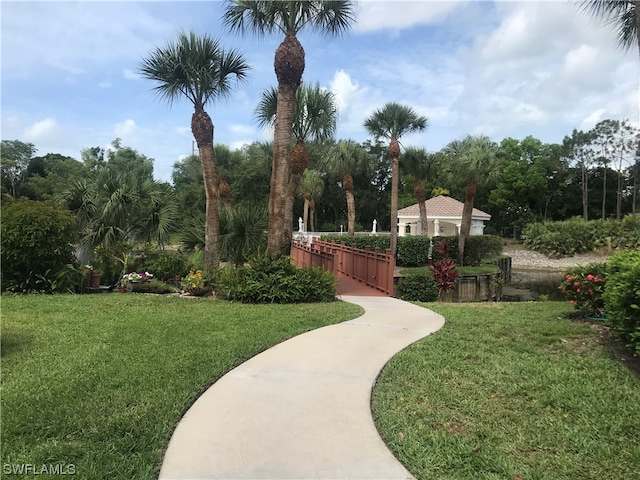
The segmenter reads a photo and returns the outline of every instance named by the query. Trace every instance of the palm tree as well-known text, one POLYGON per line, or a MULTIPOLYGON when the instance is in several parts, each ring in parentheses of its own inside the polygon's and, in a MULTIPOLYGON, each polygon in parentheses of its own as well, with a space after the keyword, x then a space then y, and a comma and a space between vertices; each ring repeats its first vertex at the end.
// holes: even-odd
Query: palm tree
POLYGON ((391 157, 392 177, 391 200, 391 252, 395 256, 397 248, 397 223, 399 176, 400 138, 409 133, 424 130, 428 124, 428 118, 420 116, 410 107, 393 102, 384 105, 381 109, 374 111, 364 124, 366 130, 377 140, 381 138, 389 140, 389 156, 391 157))
POLYGON ((420 233, 423 237, 428 235, 428 227, 426 205, 426 191, 424 182, 426 178, 430 176, 431 172, 431 163, 428 155, 424 148, 409 147, 405 150, 404 159, 400 168, 413 177, 414 183, 414 195, 419 207, 419 217, 420 233))
POLYGON ((448 144, 443 151, 448 158, 448 172, 451 179, 462 179, 465 184, 465 192, 463 212, 458 243, 458 262, 462 267, 465 243, 470 233, 471 221, 474 199, 479 185, 485 185, 496 178, 499 172, 496 157, 497 146, 486 136, 472 136, 468 135, 461 140, 456 140, 448 144))
POLYGON ((284 222, 291 217, 285 211, 293 204, 288 204, 286 198, 289 193, 288 183, 289 179, 292 130, 294 122, 295 94, 300 85, 305 66, 305 52, 297 37, 298 32, 307 27, 326 35, 335 37, 347 31, 355 17, 355 1, 349 0, 320 1, 318 0, 274 1, 229 0, 223 19, 225 24, 233 31, 254 33, 260 35, 270 34, 278 32, 286 36, 275 52, 274 68, 278 82, 277 97, 277 108, 274 132, 274 149, 270 187, 269 210, 268 249, 273 257, 289 253, 290 244, 289 231, 292 227, 284 222))
POLYGON ((342 177, 342 186, 345 191, 348 216, 348 235, 354 235, 355 229, 355 220, 356 216, 355 201, 353 190, 353 175, 362 172, 368 172, 372 169, 373 159, 360 144, 352 140, 341 140, 327 155, 326 162, 328 170, 341 177, 342 177))
POLYGON ((640 0, 582 0, 580 3, 582 11, 603 20, 605 24, 617 28, 619 46, 624 49, 629 49, 636 43, 640 52, 640 12, 640 0))
POLYGON ((299 193, 304 197, 303 220, 305 231, 315 231, 314 226, 313 210, 311 215, 309 218, 309 211, 312 205, 315 211, 315 201, 321 197, 324 191, 324 181, 320 172, 316 170, 306 169, 302 177, 299 187, 299 193), (311 225, 310 229, 307 227, 311 225))
MULTIPOLYGON (((292 131, 293 137, 296 142, 289 156, 289 175, 286 187, 284 218, 285 236, 289 245, 291 241, 291 226, 293 222, 293 204, 301 179, 309 161, 309 154, 306 144, 309 140, 321 142, 332 139, 335 133, 338 113, 335 96, 332 92, 321 89, 319 84, 312 86, 304 84, 296 91, 292 131)), ((263 92, 261 100, 256 109, 255 115, 259 125, 263 127, 267 126, 275 128, 278 99, 277 89, 271 88, 263 92)))
POLYGON ((240 54, 234 50, 224 50, 217 41, 206 35, 199 36, 192 31, 188 34, 181 33, 176 41, 168 43, 164 48, 156 48, 141 64, 139 70, 144 77, 157 82, 155 92, 170 104, 178 98, 185 97, 194 105, 194 111, 191 121, 191 129, 197 144, 201 161, 206 197, 205 239, 204 270, 209 273, 219 265, 219 187, 216 171, 213 137, 214 128, 211 118, 204 109, 207 103, 231 95, 233 81, 238 82, 246 79, 250 68, 240 54))

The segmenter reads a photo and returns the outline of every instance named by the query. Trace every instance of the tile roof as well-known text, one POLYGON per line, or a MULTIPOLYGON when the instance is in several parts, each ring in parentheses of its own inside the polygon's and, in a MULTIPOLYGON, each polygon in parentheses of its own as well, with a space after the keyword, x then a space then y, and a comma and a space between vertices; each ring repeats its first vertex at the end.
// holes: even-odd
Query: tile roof
MULTIPOLYGON (((426 200, 427 217, 431 218, 436 217, 461 217, 464 205, 463 203, 448 196, 441 195, 436 197, 426 200)), ((419 208, 417 203, 398 211, 398 215, 403 217, 412 216, 419 217, 419 208)), ((478 209, 474 208, 472 212, 472 217, 477 218, 486 218, 488 221, 492 216, 478 209)))

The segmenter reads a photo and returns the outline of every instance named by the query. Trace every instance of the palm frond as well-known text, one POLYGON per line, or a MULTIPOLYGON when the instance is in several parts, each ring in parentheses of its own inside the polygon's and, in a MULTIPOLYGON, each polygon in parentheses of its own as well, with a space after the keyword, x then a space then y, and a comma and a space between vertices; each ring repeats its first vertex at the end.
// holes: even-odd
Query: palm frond
POLYGON ((368 133, 376 139, 384 138, 388 140, 398 140, 406 134, 426 129, 428 125, 428 118, 419 115, 410 107, 395 102, 391 102, 386 104, 381 108, 373 112, 365 122, 364 126, 368 133))
POLYGON ((579 3, 581 11, 593 17, 601 19, 605 25, 617 30, 618 42, 619 46, 624 49, 630 49, 634 44, 638 44, 638 37, 640 34, 638 31, 637 18, 638 13, 636 3, 629 0, 581 0, 579 3))

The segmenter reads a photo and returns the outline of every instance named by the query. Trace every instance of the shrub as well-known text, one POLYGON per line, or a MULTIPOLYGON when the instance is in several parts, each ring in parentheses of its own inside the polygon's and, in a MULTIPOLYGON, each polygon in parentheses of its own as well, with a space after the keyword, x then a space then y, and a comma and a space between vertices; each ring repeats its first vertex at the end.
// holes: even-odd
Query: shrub
POLYGON ((246 266, 234 267, 228 266, 221 270, 216 282, 216 290, 219 296, 225 299, 247 303, 295 303, 329 301, 335 300, 336 290, 336 284, 335 279, 331 273, 323 271, 319 268, 300 269, 291 264, 288 256, 273 260, 268 255, 263 254, 252 257, 246 266))
POLYGON ((438 286, 431 274, 413 274, 407 276, 399 281, 398 288, 398 292, 399 296, 402 300, 411 301, 432 302, 437 300, 438 296, 438 286))
POLYGON ((611 219, 585 221, 579 218, 559 222, 549 221, 542 223, 533 223, 526 226, 522 236, 526 247, 551 256, 568 256, 578 253, 583 253, 599 248, 607 247, 610 239, 612 248, 640 248, 640 218, 628 216, 619 221, 611 219))
POLYGON ((481 264, 485 259, 502 254, 503 241, 499 236, 491 235, 474 235, 468 237, 465 242, 464 265, 469 266, 476 266, 481 264))
POLYGON ((2 209, 1 240, 2 259, 1 280, 2 289, 17 292, 41 291, 49 293, 75 290, 78 277, 73 244, 76 238, 76 220, 71 213, 44 202, 37 202, 28 200, 11 203, 2 209))
POLYGON ((140 270, 153 272, 156 279, 163 281, 172 281, 177 277, 182 277, 189 273, 189 269, 186 265, 186 259, 183 254, 177 253, 152 252, 140 257, 135 260, 131 266, 131 270, 140 270))
POLYGON ((618 330, 623 338, 634 351, 636 355, 640 355, 640 249, 634 249, 619 252, 613 255, 609 261, 607 282, 604 295, 608 319, 612 326, 618 330))
POLYGON ((597 317, 602 317, 605 305, 604 299, 605 283, 607 276, 607 264, 603 263, 594 263, 584 266, 578 266, 565 271, 564 279, 559 288, 562 293, 577 310, 585 311, 597 317))
POLYGON ((458 276, 457 268, 455 263, 452 259, 447 258, 439 260, 433 263, 430 267, 433 277, 437 285, 440 295, 441 295, 454 289, 456 280, 458 276))
POLYGON ((422 266, 428 264, 428 257, 430 246, 430 238, 425 236, 407 236, 407 237, 398 237, 398 247, 397 264, 400 266, 405 266, 409 267, 416 266, 422 266))

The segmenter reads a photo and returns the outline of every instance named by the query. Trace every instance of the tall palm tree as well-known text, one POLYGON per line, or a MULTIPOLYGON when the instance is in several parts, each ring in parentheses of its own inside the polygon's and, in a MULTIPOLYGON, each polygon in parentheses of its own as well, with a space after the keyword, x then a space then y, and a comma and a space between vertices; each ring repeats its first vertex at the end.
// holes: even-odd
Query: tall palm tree
POLYGON ((427 198, 425 186, 425 180, 431 173, 431 163, 428 155, 424 148, 409 147, 405 150, 404 159, 400 169, 413 177, 414 183, 414 195, 419 207, 419 213, 420 235, 424 236, 428 236, 428 221, 426 207, 425 203, 427 198))
POLYGON ((309 217, 309 211, 312 205, 313 205, 315 211, 315 201, 321 197, 324 191, 324 180, 321 173, 318 170, 306 169, 302 177, 299 187, 299 193, 304 197, 303 220, 305 231, 315 231, 314 226, 313 212, 311 212, 311 217, 309 217), (309 230, 309 224, 311 227, 309 230))
POLYGON ((391 101, 378 110, 374 111, 364 124, 365 128, 376 140, 383 138, 389 140, 389 156, 391 157, 392 177, 391 202, 391 252, 395 256, 397 248, 397 223, 399 176, 400 138, 409 133, 423 131, 428 126, 428 118, 418 115, 412 108, 391 101))
POLYGON ((219 265, 219 186, 217 177, 213 144, 214 124, 204 108, 207 103, 230 95, 233 84, 246 79, 250 68, 242 56, 234 50, 224 50, 217 41, 206 35, 200 35, 192 32, 188 34, 181 33, 175 42, 170 42, 163 48, 156 48, 142 62, 139 68, 140 73, 146 78, 156 82, 155 92, 170 103, 179 98, 185 97, 194 105, 194 111, 191 121, 191 129, 198 147, 201 161, 206 197, 205 241, 204 268, 209 273, 219 265))
POLYGON ((373 159, 360 144, 352 140, 341 140, 336 145, 328 154, 326 161, 328 170, 342 177, 342 186, 345 191, 348 216, 348 235, 354 235, 355 229, 355 220, 356 216, 355 201, 353 190, 353 175, 361 172, 366 174, 372 169, 373 163, 373 159))
POLYGON ((288 204, 286 198, 290 192, 288 186, 290 166, 289 164, 296 91, 300 85, 305 66, 305 52, 297 37, 298 33, 305 28, 312 29, 325 35, 335 37, 347 31, 351 24, 355 19, 355 1, 349 0, 322 1, 318 0, 277 1, 228 0, 223 20, 232 31, 251 32, 260 35, 279 33, 284 34, 284 39, 275 52, 274 68, 278 82, 277 97, 277 110, 274 131, 274 151, 270 187, 269 210, 268 249, 272 257, 289 253, 291 225, 284 223, 290 216, 284 212, 293 204, 288 204))
MULTIPOLYGON (((319 83, 313 86, 302 84, 296 92, 295 99, 292 132, 295 144, 289 155, 289 173, 286 188, 284 217, 285 235, 288 245, 291 241, 291 226, 293 222, 293 204, 302 176, 309 162, 309 154, 306 144, 309 140, 322 142, 332 139, 335 133, 338 113, 335 96, 332 92, 320 88, 319 83)), ((278 99, 278 94, 276 88, 270 88, 263 92, 261 100, 256 108, 255 115, 259 125, 275 128, 278 99)))
POLYGON ((624 49, 629 49, 636 43, 640 52, 640 0, 582 0, 580 3, 582 11, 587 13, 594 17, 602 19, 604 23, 617 29, 619 46, 624 49))
POLYGON ((465 186, 465 192, 463 212, 458 243, 458 263, 463 266, 463 259, 465 243, 470 233, 471 222, 474 199, 479 185, 485 185, 495 179, 499 172, 496 157, 497 146, 486 136, 472 136, 468 135, 461 140, 456 140, 449 143, 444 150, 448 160, 448 172, 451 179, 463 179, 465 186))

